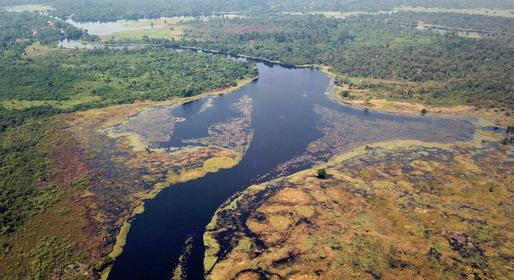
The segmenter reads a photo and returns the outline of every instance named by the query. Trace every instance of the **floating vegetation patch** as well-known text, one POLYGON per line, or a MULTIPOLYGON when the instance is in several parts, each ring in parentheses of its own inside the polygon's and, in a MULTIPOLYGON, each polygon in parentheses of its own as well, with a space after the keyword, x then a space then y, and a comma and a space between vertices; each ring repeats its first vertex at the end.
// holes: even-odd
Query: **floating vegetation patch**
MULTIPOLYGON (((103 271, 102 277, 107 277, 114 259, 122 252, 129 229, 131 219, 144 211, 144 201, 155 197, 162 189, 178 183, 196 179, 218 170, 231 168, 239 163, 252 139, 253 133, 251 126, 252 98, 243 95, 233 106, 238 116, 211 125, 208 129, 208 137, 188 139, 186 145, 179 147, 157 148, 158 143, 169 141, 173 137, 176 125, 187 120, 173 115, 173 111, 178 105, 171 100, 161 104, 153 103, 146 106, 137 104, 99 110, 92 110, 75 114, 68 119, 74 139, 80 147, 91 174, 87 188, 81 196, 90 224, 96 226, 95 236, 100 236, 104 243, 103 252, 97 252, 99 261, 95 266, 95 270, 99 273, 103 271)), ((174 271, 177 276, 185 272, 179 265, 174 271)))
MULTIPOLYGON (((316 105, 315 112, 319 114, 321 119, 319 126, 323 133, 321 138, 311 143, 305 153, 281 165, 277 169, 279 175, 287 174, 291 167, 303 166, 307 163, 327 161, 332 157, 359 146, 394 139, 414 139, 434 143, 449 143, 469 140, 473 137, 475 128, 471 122, 465 120, 455 119, 421 118, 399 118, 393 115, 384 114, 377 116, 373 112, 363 111, 362 115, 356 114, 350 114, 332 108, 316 105)), ((269 174, 263 178, 272 178, 269 174)))
MULTIPOLYGON (((232 118, 226 121, 214 124, 208 127, 208 136, 201 138, 184 140, 183 142, 189 145, 210 145, 238 151, 243 154, 248 148, 253 137, 253 130, 250 126, 251 124, 252 102, 252 98, 246 95, 241 97, 238 103, 233 104, 240 113, 240 117, 232 118)), ((207 101, 202 106, 201 111, 209 101, 207 101)))

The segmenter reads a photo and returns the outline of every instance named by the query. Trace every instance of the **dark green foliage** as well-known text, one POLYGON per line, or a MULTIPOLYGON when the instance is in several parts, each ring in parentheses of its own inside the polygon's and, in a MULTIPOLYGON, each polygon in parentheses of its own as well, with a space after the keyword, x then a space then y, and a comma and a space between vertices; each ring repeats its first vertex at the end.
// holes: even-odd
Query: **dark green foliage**
POLYGON ((35 248, 31 250, 29 254, 33 259, 33 267, 32 274, 30 279, 62 279, 64 268, 73 263, 72 246, 60 243, 56 238, 48 238, 41 241, 35 248))
MULTIPOLYGON (((195 31, 189 37, 193 39, 202 38, 207 40, 185 40, 180 43, 266 58, 290 64, 324 64, 332 66, 335 71, 345 76, 384 79, 416 83, 402 89, 380 83, 372 85, 360 84, 361 88, 377 88, 391 93, 393 98, 412 99, 430 104, 440 105, 464 103, 482 106, 514 108, 514 47, 514 38, 509 35, 491 35, 487 39, 477 40, 459 37, 453 32, 445 34, 429 31, 420 31, 410 25, 403 25, 393 22, 397 14, 389 16, 372 16, 354 17, 344 20, 310 16, 283 16, 260 18, 225 20, 197 21, 191 24, 195 31)), ((514 19, 505 20, 498 21, 499 25, 514 25, 514 19)), ((467 21, 480 20, 484 17, 470 17, 467 21)))
POLYGON ((72 92, 101 97, 102 103, 109 104, 132 102, 136 100, 163 100, 176 96, 192 96, 206 90, 230 86, 236 80, 242 79, 257 75, 256 68, 252 64, 233 61, 217 56, 205 55, 188 52, 177 52, 156 48, 139 50, 99 50, 87 52, 78 52, 68 55, 56 55, 30 61, 15 61, 0 65, 0 70, 3 74, 0 78, 0 100, 53 100, 66 101, 74 98, 72 92))
POLYGON ((46 154, 39 149, 38 145, 42 138, 46 137, 48 131, 43 118, 37 121, 30 121, 23 125, 12 128, 8 131, 0 134, 0 236, 14 232, 20 226, 21 226, 27 217, 45 208, 60 198, 62 195, 57 185, 47 184, 47 180, 45 170, 48 164, 45 158, 46 154), (41 187, 36 187, 38 181, 41 187))
POLYGON ((318 169, 317 172, 317 177, 320 179, 325 179, 327 175, 326 169, 318 169))
POLYGON ((62 112, 63 111, 49 106, 43 106, 33 107, 23 110, 7 110, 0 106, 0 133, 11 127, 21 124, 27 119, 32 118, 42 118, 62 112))
POLYGON ((491 33, 507 33, 514 34, 514 19, 510 18, 464 14, 452 13, 426 13, 404 12, 399 12, 392 15, 385 14, 373 16, 378 19, 388 20, 390 23, 417 26, 419 22, 429 25, 434 25, 440 27, 454 28, 462 30, 468 30, 483 31, 484 34, 491 33))
POLYGON ((37 106, 22 110, 7 110, 0 107, 0 133, 9 127, 22 123, 26 118, 49 116, 57 113, 81 110, 114 104, 129 103, 138 100, 164 100, 171 97, 196 95, 204 91, 233 85, 234 81, 258 75, 256 68, 253 64, 234 61, 218 56, 203 55, 190 52, 176 52, 159 48, 129 51, 125 50, 99 50, 87 52, 76 52, 45 57, 30 61, 4 57, 5 63, 0 63, 0 101, 18 100, 27 101, 56 101, 65 102, 72 101, 81 96, 99 97, 92 101, 88 99, 70 107, 47 106, 37 106))

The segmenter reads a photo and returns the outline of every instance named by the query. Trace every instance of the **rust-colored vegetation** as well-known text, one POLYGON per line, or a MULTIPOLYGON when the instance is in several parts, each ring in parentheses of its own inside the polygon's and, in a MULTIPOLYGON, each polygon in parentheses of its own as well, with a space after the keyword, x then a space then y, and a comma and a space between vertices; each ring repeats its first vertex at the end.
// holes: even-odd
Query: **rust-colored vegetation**
POLYGON ((209 279, 344 279, 349 278, 368 279, 510 279, 514 277, 512 266, 514 242, 512 217, 514 206, 511 199, 514 189, 514 148, 495 141, 484 141, 480 146, 467 144, 430 146, 419 143, 370 146, 333 159, 326 167, 326 179, 317 178, 317 169, 308 170, 260 185, 253 186, 220 209, 207 229, 204 240, 208 248, 205 258, 205 268, 209 279))

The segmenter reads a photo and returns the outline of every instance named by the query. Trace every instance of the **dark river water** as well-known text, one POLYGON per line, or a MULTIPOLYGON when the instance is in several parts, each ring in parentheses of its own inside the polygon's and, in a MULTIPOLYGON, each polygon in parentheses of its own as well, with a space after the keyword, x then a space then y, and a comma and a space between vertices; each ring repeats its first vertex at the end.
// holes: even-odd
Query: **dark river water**
MULTIPOLYGON (((404 138, 448 142, 468 139, 473 133, 473 124, 464 120, 403 116, 370 112, 337 104, 329 99, 325 93, 330 84, 330 79, 320 71, 312 69, 291 69, 257 63, 260 75, 259 80, 233 93, 213 98, 213 106, 207 111, 199 113, 206 99, 179 106, 173 112, 174 116, 183 117, 185 121, 178 123, 169 142, 161 143, 161 146, 173 147, 180 146, 182 139, 206 136, 209 125, 233 117, 232 105, 246 95, 251 97, 253 109, 251 121, 254 137, 240 164, 231 169, 209 174, 200 179, 178 184, 163 190, 156 198, 145 203, 145 212, 134 219, 123 253, 115 262, 109 279, 170 279, 188 237, 193 236, 191 255, 186 262, 186 271, 189 279, 203 279, 203 260, 204 248, 202 237, 205 227, 219 206, 237 192, 258 181, 261 176, 271 172, 280 165, 305 153, 309 144, 325 135, 321 115, 314 109, 320 106, 336 112, 339 133, 332 137, 350 146, 356 143, 391 139, 397 134, 404 138), (345 133, 353 140, 347 142, 345 133), (367 129, 361 129, 361 124, 366 125, 367 129)), ((289 174, 311 166, 313 162, 304 162, 288 169, 285 173, 289 174)))

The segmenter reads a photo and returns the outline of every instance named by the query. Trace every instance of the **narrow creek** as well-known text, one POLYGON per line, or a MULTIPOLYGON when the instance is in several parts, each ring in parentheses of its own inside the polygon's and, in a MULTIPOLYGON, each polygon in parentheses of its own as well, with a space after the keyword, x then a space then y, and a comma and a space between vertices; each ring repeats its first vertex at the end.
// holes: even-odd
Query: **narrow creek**
POLYGON ((217 208, 234 194, 255 183, 272 178, 278 174, 286 175, 315 165, 315 160, 326 160, 332 155, 359 145, 391 139, 414 139, 436 142, 451 142, 471 139, 474 129, 472 123, 466 120, 396 115, 363 110, 341 105, 332 101, 326 93, 331 83, 329 77, 317 70, 289 68, 257 62, 260 79, 231 94, 197 101, 174 108, 172 115, 183 119, 176 126, 169 141, 160 143, 159 147, 172 148, 184 145, 182 140, 206 136, 210 125, 231 117, 232 106, 244 97, 250 97, 252 102, 251 125, 253 137, 249 147, 239 164, 232 168, 209 174, 199 179, 175 185, 163 190, 155 199, 146 202, 146 211, 134 219, 123 252, 115 262, 109 279, 169 279, 182 253, 187 239, 192 236, 192 250, 184 265, 188 279, 202 279, 204 247, 202 237, 204 230, 217 208), (202 111, 206 102, 212 102, 207 110, 202 111))

